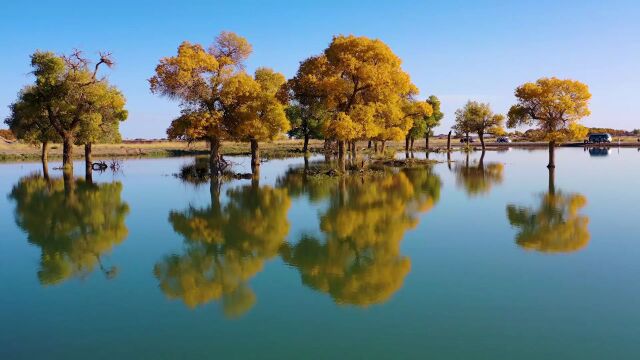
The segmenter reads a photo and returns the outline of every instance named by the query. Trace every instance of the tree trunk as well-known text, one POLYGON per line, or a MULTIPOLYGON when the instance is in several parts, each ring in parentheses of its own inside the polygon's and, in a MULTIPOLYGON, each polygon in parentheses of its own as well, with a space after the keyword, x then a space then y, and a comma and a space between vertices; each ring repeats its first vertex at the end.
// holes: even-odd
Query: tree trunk
POLYGON ((343 141, 338 141, 338 155, 339 159, 344 159, 345 151, 345 142, 343 141))
POLYGON ((374 151, 377 155, 378 151, 378 142, 376 141, 374 141, 374 151))
POLYGON ((478 168, 482 170, 484 169, 484 163, 485 151, 483 148, 481 155, 478 165, 478 168))
POLYGON ((449 131, 447 138, 447 151, 450 152, 451 150, 451 135, 452 131, 449 131))
POLYGON ((85 178, 88 183, 93 183, 92 174, 92 144, 87 142, 84 146, 85 156, 85 178))
POLYGON ((305 154, 306 155, 308 151, 309 138, 309 134, 307 133, 306 132, 304 136, 303 151, 305 154))
POLYGON ((484 133, 480 133, 478 134, 481 142, 482 151, 484 152, 485 151, 485 147, 484 136, 483 138, 484 133))
POLYGON ((220 175, 221 170, 219 160, 220 141, 218 137, 214 137, 210 139, 210 172, 211 176, 216 176, 220 175))
POLYGON ((408 154, 409 152, 410 139, 408 135, 405 138, 405 153, 408 154))
POLYGON ((410 140, 410 151, 413 152, 414 150, 414 140, 416 140, 412 137, 410 140))
POLYGON ((43 177, 47 180, 49 180, 48 165, 48 143, 49 142, 45 141, 42 144, 42 153, 41 158, 43 169, 43 177))
POLYGON ((385 153, 386 141, 382 140, 384 141, 381 141, 381 153, 383 154, 385 153))
POLYGON ((554 142, 553 140, 549 142, 549 162, 547 167, 550 168, 555 168, 555 140, 554 142))
POLYGON ((357 148, 356 141, 353 141, 351 145, 351 150, 354 161, 357 155, 357 148))
POLYGON ((74 141, 73 136, 66 134, 63 139, 63 168, 72 168, 73 166, 73 143, 74 141))
POLYGON ((367 148, 370 149, 372 148, 372 140, 368 140, 368 144, 367 148))
POLYGON ((257 140, 253 139, 250 140, 251 148, 251 165, 252 173, 256 174, 255 173, 259 172, 260 162, 260 158, 259 145, 257 140))
POLYGON ((429 141, 430 136, 428 131, 425 136, 425 151, 428 152, 430 146, 429 141))
POLYGON ((551 167, 549 169, 548 167, 549 174, 548 187, 548 191, 550 195, 555 195, 555 168, 551 167))
POLYGON ((74 183, 73 167, 72 166, 68 166, 63 168, 63 182, 64 186, 65 196, 67 199, 71 199, 71 197, 73 194, 75 184, 74 183))

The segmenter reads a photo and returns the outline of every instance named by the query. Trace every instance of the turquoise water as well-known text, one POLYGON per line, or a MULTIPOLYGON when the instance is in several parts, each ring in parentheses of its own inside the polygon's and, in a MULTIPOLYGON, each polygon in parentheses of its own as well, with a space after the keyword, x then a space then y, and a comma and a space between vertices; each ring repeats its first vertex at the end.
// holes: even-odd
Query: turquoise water
MULTIPOLYGON (((516 150, 487 153, 480 163, 480 153, 453 155, 454 163, 343 179, 320 179, 305 175, 303 158, 265 161, 259 181, 237 180, 217 186, 183 182, 172 175, 193 158, 125 160, 120 173, 94 173, 94 185, 83 181, 82 163, 76 164, 76 181, 63 182, 61 171, 51 170, 49 182, 39 176, 39 163, 0 164, 0 359, 29 358, 279 358, 596 359, 636 359, 640 353, 640 245, 638 239, 640 153, 635 149, 585 152, 581 149, 559 149, 554 177, 545 169, 547 152, 516 150)), ((241 172, 249 170, 247 158, 234 158, 241 172)), ((431 154, 432 159, 445 160, 444 154, 431 154)), ((311 158, 312 168, 322 158, 311 158)))

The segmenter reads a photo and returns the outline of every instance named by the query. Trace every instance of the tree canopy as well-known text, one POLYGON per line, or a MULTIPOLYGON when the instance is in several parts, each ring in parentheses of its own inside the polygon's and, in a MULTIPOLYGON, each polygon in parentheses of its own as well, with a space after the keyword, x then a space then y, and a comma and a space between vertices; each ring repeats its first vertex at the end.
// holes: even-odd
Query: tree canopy
POLYGON ((576 126, 576 122, 586 116, 590 115, 588 104, 591 97, 588 86, 578 81, 567 79, 553 78, 542 78, 533 83, 526 83, 518 87, 514 92, 518 103, 510 108, 508 116, 508 127, 512 128, 520 125, 535 126, 545 134, 546 139, 553 141, 561 141, 575 137, 573 131, 582 129, 576 126))
POLYGON ((460 109, 456 110, 455 115, 456 115, 454 128, 458 133, 467 135, 470 133, 477 133, 482 143, 482 148, 485 149, 484 136, 487 133, 498 132, 502 129, 504 121, 504 116, 500 114, 494 114, 491 109, 489 103, 481 103, 474 101, 469 101, 460 109))
POLYGON ((119 90, 110 84, 105 77, 99 77, 99 71, 103 65, 110 67, 114 64, 110 54, 101 52, 99 61, 93 64, 77 50, 68 55, 57 55, 51 52, 36 51, 31 57, 31 62, 35 83, 24 88, 19 94, 18 99, 11 107, 11 115, 5 122, 15 131, 19 138, 31 142, 36 141, 43 142, 63 140, 64 154, 63 161, 66 167, 70 167, 74 143, 79 144, 98 142, 116 142, 120 140, 119 122, 126 120, 128 114, 125 108, 125 98, 119 90))

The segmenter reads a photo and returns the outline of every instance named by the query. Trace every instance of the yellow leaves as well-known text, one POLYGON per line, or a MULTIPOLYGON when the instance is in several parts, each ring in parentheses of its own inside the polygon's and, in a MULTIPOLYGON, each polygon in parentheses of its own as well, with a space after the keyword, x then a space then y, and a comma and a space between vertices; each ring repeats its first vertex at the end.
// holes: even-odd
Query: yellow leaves
POLYGON ((586 246, 590 239, 590 233, 588 229, 589 218, 578 213, 586 205, 587 201, 583 195, 578 194, 544 193, 539 209, 520 208, 510 204, 507 208, 507 212, 510 223, 519 229, 516 239, 517 244, 526 249, 553 253, 577 251, 586 246))
MULTIPOLYGON (((329 206, 321 216, 320 227, 326 238, 322 241, 305 235, 294 247, 286 243, 281 252, 286 262, 298 268, 305 284, 319 291, 326 292, 339 304, 366 306, 385 302, 400 288, 411 267, 410 259, 400 254, 400 243, 406 231, 417 225, 417 213, 431 207, 438 199, 440 181, 425 168, 391 173, 365 179, 347 177, 340 179, 329 194, 329 206)), ((309 183, 309 192, 314 192, 313 187, 321 184, 309 183)))
POLYGON ((265 261, 275 256, 289 231, 287 213, 290 206, 290 201, 286 190, 252 185, 229 190, 227 194, 229 201, 223 208, 216 194, 212 196, 212 203, 209 208, 201 209, 190 208, 182 212, 171 212, 169 219, 175 231, 184 236, 187 248, 183 254, 167 256, 155 265, 154 272, 164 293, 170 298, 180 299, 190 308, 202 305, 215 300, 222 300, 223 310, 226 316, 237 317, 249 310, 256 302, 255 296, 245 283, 262 270, 265 261))
POLYGON ((517 88, 514 94, 519 102, 510 109, 508 127, 514 127, 520 125, 526 125, 537 124, 540 130, 544 131, 550 140, 562 139, 567 134, 558 134, 557 132, 565 130, 573 123, 590 114, 588 103, 591 97, 588 86, 578 81, 567 79, 553 78, 542 78, 533 83, 526 83, 517 88))
POLYGON ((355 139, 362 128, 360 125, 353 121, 350 116, 340 111, 333 119, 329 121, 326 132, 327 137, 329 137, 344 140, 351 140, 355 139))

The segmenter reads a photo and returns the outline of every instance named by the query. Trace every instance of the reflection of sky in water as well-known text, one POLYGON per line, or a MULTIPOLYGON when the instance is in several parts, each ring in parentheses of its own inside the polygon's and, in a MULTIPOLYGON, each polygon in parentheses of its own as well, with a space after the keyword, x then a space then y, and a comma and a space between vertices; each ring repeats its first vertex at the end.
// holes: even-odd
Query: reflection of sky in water
MULTIPOLYGON (((279 255, 266 259, 261 270, 246 279, 256 301, 241 318, 227 319, 215 300, 191 310, 182 301, 167 299, 154 275, 153 267, 167 255, 184 253, 190 249, 168 220, 170 212, 211 206, 209 186, 192 187, 171 176, 191 158, 126 160, 121 174, 94 174, 97 183, 121 181, 121 200, 130 207, 125 221, 129 236, 101 258, 119 268, 118 276, 109 280, 98 271, 47 288, 40 285, 37 275, 41 252, 17 226, 14 217, 16 202, 7 197, 20 178, 40 169, 38 163, 0 164, 0 281, 0 354, 2 358, 27 357, 127 357, 135 351, 139 357, 314 357, 414 357, 428 353, 437 358, 547 358, 561 354, 566 358, 597 359, 615 354, 617 358, 632 358, 640 351, 635 336, 640 330, 640 286, 640 250, 636 237, 640 199, 637 194, 640 156, 636 149, 611 149, 605 158, 579 148, 561 148, 556 153, 555 189, 558 194, 583 196, 585 201, 576 213, 588 219, 589 243, 572 252, 545 252, 518 246, 517 237, 524 227, 510 224, 507 208, 510 204, 535 216, 550 206, 544 197, 548 192, 547 151, 513 149, 507 152, 486 152, 483 165, 501 164, 500 178, 462 179, 460 169, 466 167, 466 154, 453 153, 451 169, 443 162, 432 168, 441 183, 439 199, 429 211, 415 212, 415 226, 402 230, 399 254, 411 262, 400 286, 386 299, 366 307, 336 305, 342 292, 325 291, 316 283, 306 285, 299 267, 284 264, 279 255), (483 191, 471 196, 468 186, 481 184, 483 191)), ((296 245, 304 234, 326 241, 321 217, 334 209, 329 221, 350 220, 344 226, 357 223, 330 197, 312 203, 307 196, 291 196, 286 218, 289 226, 285 241, 296 245)), ((259 185, 277 187, 278 180, 289 166, 302 166, 302 158, 264 162, 259 185)), ((250 185, 249 180, 236 180, 221 187, 221 204, 232 202, 227 190, 250 185)), ((469 168, 479 169, 480 152, 470 153, 469 168)), ((379 205, 395 206, 390 196, 388 203, 362 203, 374 210, 379 205)), ((557 209, 569 203, 565 199, 552 199, 557 209)), ((304 268, 309 275, 323 270, 311 265, 304 268)), ((383 215, 395 222, 395 215, 381 211, 371 217, 383 215)), ((447 160, 444 153, 429 156, 437 161, 447 160)), ((373 260, 379 247, 364 251, 373 260)), ((76 163, 76 176, 83 176, 82 163, 76 163)), ((232 158, 249 169, 247 158, 232 158)), ((486 171, 471 171, 465 176, 486 175, 486 171)), ((394 195, 402 189, 379 188, 394 195)), ((568 209, 560 219, 572 219, 568 209)), ((352 191, 352 199, 363 195, 352 191)), ((50 175, 62 175, 56 169, 50 175)))

